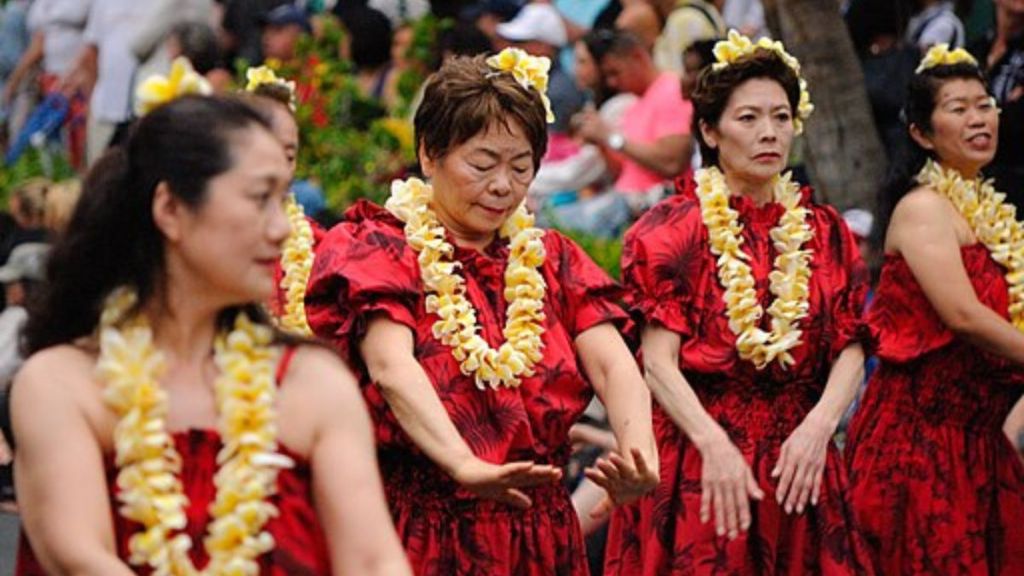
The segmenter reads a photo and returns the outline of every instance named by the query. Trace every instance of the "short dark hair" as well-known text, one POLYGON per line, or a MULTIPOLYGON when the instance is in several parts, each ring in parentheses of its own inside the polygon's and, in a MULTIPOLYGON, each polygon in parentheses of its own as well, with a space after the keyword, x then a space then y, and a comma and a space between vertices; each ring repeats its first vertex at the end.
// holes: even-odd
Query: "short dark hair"
POLYGON ((611 55, 620 57, 625 56, 637 50, 647 51, 642 41, 635 33, 626 30, 602 28, 589 33, 583 38, 595 62, 600 65, 605 57, 611 55))
POLYGON ((526 89, 515 80, 511 73, 496 71, 487 64, 484 55, 472 57, 455 57, 448 60, 439 71, 431 75, 426 82, 422 103, 416 112, 414 124, 417 149, 422 148, 430 159, 440 159, 452 150, 498 122, 507 128, 512 121, 522 129, 531 145, 534 167, 538 168, 547 148, 547 133, 546 110, 539 92, 534 89, 526 89))
POLYGON ((759 48, 749 55, 741 58, 718 71, 712 66, 706 67, 699 75, 691 97, 694 108, 693 123, 693 132, 697 137, 702 159, 703 166, 718 166, 718 150, 709 146, 702 135, 700 128, 701 121, 712 127, 717 126, 732 94, 739 86, 752 79, 766 79, 776 81, 785 92, 793 114, 797 114, 800 95, 800 80, 796 72, 775 52, 767 49, 759 48))

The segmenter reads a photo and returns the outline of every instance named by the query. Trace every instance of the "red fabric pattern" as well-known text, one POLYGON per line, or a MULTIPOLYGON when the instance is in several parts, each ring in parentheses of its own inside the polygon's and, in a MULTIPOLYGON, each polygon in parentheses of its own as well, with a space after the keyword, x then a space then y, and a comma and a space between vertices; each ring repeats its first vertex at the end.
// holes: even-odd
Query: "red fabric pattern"
MULTIPOLYGON (((1024 575, 1024 467, 1000 428, 1010 410, 1024 392, 1024 369, 974 347, 948 331, 926 298, 905 261, 896 255, 886 259, 869 320, 881 365, 868 386, 862 405, 851 423, 848 454, 852 506, 875 556, 879 573, 890 575, 1024 575)), ((977 244, 962 248, 962 259, 980 301, 1007 318, 1008 294, 1003 269, 991 259, 985 246, 977 244)))
MULTIPOLYGON (((747 460, 766 497, 761 503, 752 503, 753 521, 750 530, 733 541, 716 536, 714 521, 704 524, 699 519, 702 460, 696 448, 660 407, 654 407, 655 432, 659 448, 661 480, 655 492, 613 514, 606 557, 606 575, 745 575, 864 574, 869 563, 863 543, 853 527, 852 514, 844 494, 847 478, 836 446, 829 446, 820 501, 801 515, 786 515, 773 496, 778 482, 770 476, 782 444, 820 398, 833 360, 844 347, 866 335, 859 315, 866 291, 867 273, 852 236, 834 209, 812 203, 807 188, 803 192, 814 237, 805 246, 813 251, 809 316, 801 321, 803 343, 791 352, 797 363, 788 372, 774 363, 761 372, 737 356, 734 334, 729 329, 716 266, 691 179, 679 195, 663 201, 638 221, 627 234, 622 266, 630 310, 639 322, 654 322, 682 335, 679 365, 706 410, 726 431, 747 460)), ((748 253, 760 303, 766 310, 773 298, 767 287, 776 252, 768 236, 784 209, 774 202, 759 208, 743 196, 729 199, 743 226, 744 252, 748 253)), ((761 328, 770 327, 766 313, 761 328)))
MULTIPOLYGON (((373 416, 387 496, 396 525, 417 574, 474 575, 585 575, 587 571, 581 534, 566 488, 557 485, 525 490, 534 502, 527 512, 473 497, 424 456, 403 432, 377 386, 370 382, 356 350, 370 314, 381 313, 414 331, 416 357, 426 371, 453 422, 477 456, 494 464, 526 459, 563 466, 571 452, 567 433, 593 395, 577 361, 572 339, 599 323, 625 320, 625 315, 615 302, 619 287, 574 244, 554 231, 544 236, 547 257, 541 271, 547 285, 543 360, 535 366, 536 375, 525 379, 520 387, 479 390, 471 378, 462 374, 448 347, 436 340, 431 331, 437 316, 425 313, 424 296, 415 252, 406 244, 402 223, 379 206, 360 201, 347 212, 346 221, 330 231, 318 251, 305 304, 312 329, 347 355, 360 372, 363 390, 373 416)), ((461 263, 469 300, 475 305, 482 335, 493 347, 501 343, 506 305, 503 292, 508 242, 495 241, 484 253, 456 247, 454 259, 461 263)))
MULTIPOLYGON (((280 452, 295 461, 295 467, 281 471, 278 476, 278 492, 271 498, 280 513, 269 521, 265 528, 275 540, 275 548, 259 558, 260 576, 328 576, 331 572, 328 549, 313 503, 311 470, 308 463, 281 444, 280 452)), ((218 468, 216 457, 222 445, 218 432, 212 430, 192 429, 171 434, 183 463, 180 478, 189 503, 186 509, 187 523, 186 531, 193 543, 190 554, 193 564, 201 570, 208 561, 203 542, 211 518, 209 508, 216 495, 213 478, 218 468)), ((112 453, 104 457, 118 557, 126 560, 130 555, 128 545, 129 538, 140 530, 141 526, 117 514, 116 487, 117 468, 112 453)), ((23 532, 20 538, 16 570, 16 576, 45 576, 23 532)), ((283 374, 292 356, 290 348, 282 357, 278 378, 283 374)), ((151 570, 133 567, 136 574, 149 575, 151 570)))

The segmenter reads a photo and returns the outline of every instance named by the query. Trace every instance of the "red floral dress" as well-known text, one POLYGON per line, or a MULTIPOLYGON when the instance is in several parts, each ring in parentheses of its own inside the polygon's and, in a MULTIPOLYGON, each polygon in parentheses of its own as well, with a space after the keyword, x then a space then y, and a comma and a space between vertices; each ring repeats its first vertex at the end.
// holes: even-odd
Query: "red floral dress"
MULTIPOLYGON (((848 452, 852 506, 874 555, 879 573, 890 575, 931 574, 1024 575, 1024 467, 1001 428, 1010 410, 1024 392, 1024 368, 976 348, 948 331, 923 293, 906 262, 896 254, 886 257, 869 321, 882 364, 869 383, 862 405, 851 423, 848 452)), ((979 301, 1008 318, 1008 292, 1003 269, 993 261, 984 245, 977 244, 961 248, 963 261, 979 301)))
MULTIPOLYGON (((308 462, 281 445, 280 452, 295 461, 295 467, 278 472, 278 491, 271 499, 280 514, 266 523, 266 529, 276 543, 274 548, 259 559, 261 576, 329 576, 331 571, 328 549, 313 502, 311 469, 308 462)), ((180 478, 190 505, 186 508, 187 524, 185 531, 194 542, 189 552, 193 564, 201 569, 208 561, 203 542, 211 516, 209 508, 216 495, 213 479, 219 467, 215 459, 222 445, 218 432, 206 429, 192 429, 171 434, 184 466, 180 478)), ((104 456, 107 484, 110 489, 110 503, 118 557, 125 559, 129 556, 128 539, 141 530, 141 525, 126 519, 116 512, 119 505, 116 499, 116 480, 118 472, 112 453, 104 456)), ((45 571, 40 566, 24 535, 20 538, 16 572, 17 576, 45 576, 45 571)), ((287 368, 293 349, 289 349, 282 358, 278 371, 278 382, 287 368)), ((151 574, 148 569, 133 567, 135 574, 151 574)))
MULTIPOLYGON (((382 314, 414 331, 414 354, 430 378, 453 423, 478 457, 495 464, 525 459, 564 467, 571 452, 568 429, 582 414, 593 394, 577 360, 573 339, 586 330, 604 322, 625 320, 625 313, 615 304, 620 291, 615 283, 587 257, 580 248, 556 232, 547 232, 543 239, 547 256, 540 271, 546 283, 544 358, 519 388, 478 389, 472 378, 462 374, 450 350, 431 334, 436 315, 426 313, 416 253, 407 245, 402 222, 383 209, 366 201, 355 204, 346 214, 346 221, 330 231, 318 250, 305 305, 311 327, 320 336, 333 342, 360 371, 364 394, 373 416, 387 498, 400 536, 417 575, 485 576, 586 575, 585 552, 578 521, 565 486, 557 484, 525 490, 534 503, 526 512, 494 501, 479 499, 463 489, 418 450, 399 425, 379 388, 370 381, 356 350, 371 314, 382 314)), ((506 241, 495 241, 484 252, 456 247, 454 257, 458 262, 484 338, 494 347, 502 343, 506 304, 503 291, 508 250, 506 241)))
MULTIPOLYGON (((707 412, 723 427, 747 461, 766 496, 761 503, 751 502, 753 522, 750 530, 732 541, 716 535, 714 520, 703 524, 699 518, 702 464, 699 451, 663 410, 655 406, 654 423, 660 458, 660 482, 656 490, 633 505, 618 509, 612 517, 606 560, 606 575, 749 575, 863 574, 868 561, 865 546, 853 528, 853 516, 845 496, 846 476, 838 449, 829 444, 820 501, 800 515, 787 515, 775 499, 776 479, 770 476, 782 444, 821 397, 832 363, 842 349, 863 335, 860 312, 866 291, 867 273, 852 236, 834 209, 811 203, 809 189, 802 191, 814 237, 804 246, 812 250, 809 315, 801 321, 802 344, 791 351, 797 363, 787 371, 773 363, 762 371, 738 357, 734 335, 728 326, 722 289, 691 179, 679 195, 663 201, 638 221, 626 235, 623 269, 629 307, 639 322, 659 324, 681 335, 679 366, 707 412)), ((759 208, 743 196, 729 198, 743 226, 744 252, 748 253, 760 304, 767 310, 773 298, 767 287, 776 252, 768 235, 785 209, 775 202, 759 208)), ((769 329, 766 313, 761 328, 769 329)))

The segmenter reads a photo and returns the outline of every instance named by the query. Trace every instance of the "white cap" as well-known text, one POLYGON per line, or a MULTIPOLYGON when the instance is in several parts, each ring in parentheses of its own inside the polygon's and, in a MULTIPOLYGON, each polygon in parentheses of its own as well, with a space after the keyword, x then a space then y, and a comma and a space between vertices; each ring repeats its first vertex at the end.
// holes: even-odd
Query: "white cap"
POLYGON ((863 239, 869 238, 873 229, 874 218, 872 214, 866 210, 862 209, 851 209, 843 212, 842 217, 853 234, 863 239))
POLYGON ((512 20, 497 25, 497 33, 504 39, 515 42, 520 41, 539 41, 559 48, 568 42, 568 35, 561 15, 556 8, 549 4, 528 4, 522 8, 512 20))

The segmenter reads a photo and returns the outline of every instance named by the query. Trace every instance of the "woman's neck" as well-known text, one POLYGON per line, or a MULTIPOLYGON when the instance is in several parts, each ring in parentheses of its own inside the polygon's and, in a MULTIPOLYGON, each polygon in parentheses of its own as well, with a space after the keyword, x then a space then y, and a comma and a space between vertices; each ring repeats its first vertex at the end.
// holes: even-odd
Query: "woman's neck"
POLYGON ((439 221, 451 235, 458 246, 465 248, 473 249, 479 252, 483 252, 493 241, 495 237, 495 233, 483 233, 468 231, 456 223, 456 221, 443 211, 439 209, 435 203, 434 210, 439 221))
POLYGON ((201 299, 186 297, 181 293, 175 294, 172 289, 162 294, 155 295, 145 309, 145 313, 149 316, 155 343, 178 363, 192 364, 205 362, 212 350, 217 328, 216 324, 220 309, 205 304, 201 299))
POLYGON ((753 201, 755 205, 759 207, 774 201, 773 179, 763 181, 746 179, 735 176, 734 174, 726 173, 725 179, 731 195, 743 196, 753 201))
POLYGON ((944 168, 953 170, 959 173, 965 180, 973 180, 979 177, 980 171, 980 167, 974 166, 970 166, 958 165, 946 162, 939 162, 944 168))

